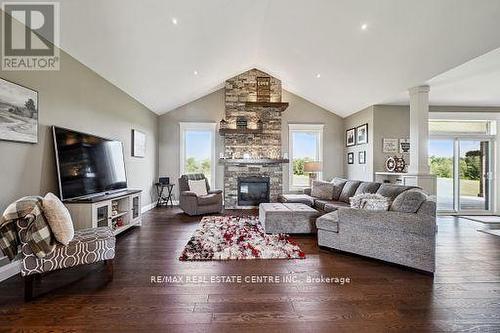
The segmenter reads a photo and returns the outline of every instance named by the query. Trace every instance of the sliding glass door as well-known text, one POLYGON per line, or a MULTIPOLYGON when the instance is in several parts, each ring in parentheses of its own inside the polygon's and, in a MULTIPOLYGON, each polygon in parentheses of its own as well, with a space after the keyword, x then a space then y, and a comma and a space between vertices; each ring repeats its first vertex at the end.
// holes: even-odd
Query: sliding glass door
POLYGON ((459 211, 472 211, 490 210, 490 141, 477 140, 459 139, 459 164, 460 168, 459 177, 459 211))
POLYGON ((493 168, 491 159, 492 145, 490 139, 460 137, 446 138, 432 138, 429 143, 429 151, 431 172, 437 176, 437 207, 439 212, 460 213, 478 213, 491 211, 492 193, 491 188, 492 172, 493 168))
POLYGON ((448 139, 437 139, 435 140, 430 140, 429 149, 430 163, 431 173, 437 176, 437 207, 438 211, 447 212, 455 212, 455 198, 454 161, 454 140, 448 139))

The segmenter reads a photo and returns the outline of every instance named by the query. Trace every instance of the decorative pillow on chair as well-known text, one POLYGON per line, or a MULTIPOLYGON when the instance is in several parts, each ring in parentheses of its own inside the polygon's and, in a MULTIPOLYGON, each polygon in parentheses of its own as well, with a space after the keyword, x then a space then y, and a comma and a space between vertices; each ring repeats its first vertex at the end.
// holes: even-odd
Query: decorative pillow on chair
POLYGON ((318 199, 328 200, 332 200, 334 188, 334 186, 332 183, 324 181, 323 181, 316 180, 312 182, 311 196, 312 196, 318 199))
POLYGON ((201 196, 206 195, 208 194, 206 184, 205 178, 201 180, 188 180, 188 183, 190 191, 196 193, 197 196, 201 196))
POLYGON ((355 195, 349 199, 350 201, 351 208, 363 209, 370 210, 388 210, 389 206, 389 199, 379 194, 364 193, 364 194, 355 195))
POLYGON ((46 219, 53 233, 56 240, 64 245, 68 245, 74 236, 74 229, 73 224, 70 213, 58 197, 53 194, 49 192, 45 196, 42 203, 43 205, 43 212, 46 219))

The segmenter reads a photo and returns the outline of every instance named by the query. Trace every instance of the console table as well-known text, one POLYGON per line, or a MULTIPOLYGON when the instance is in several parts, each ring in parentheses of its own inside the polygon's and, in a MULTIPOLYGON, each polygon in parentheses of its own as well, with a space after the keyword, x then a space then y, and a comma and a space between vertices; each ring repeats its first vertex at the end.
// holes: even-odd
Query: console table
POLYGON ((71 215, 74 224, 75 230, 107 226, 111 228, 116 235, 134 226, 142 225, 141 200, 141 190, 127 190, 103 195, 80 199, 66 200, 64 203, 71 215))

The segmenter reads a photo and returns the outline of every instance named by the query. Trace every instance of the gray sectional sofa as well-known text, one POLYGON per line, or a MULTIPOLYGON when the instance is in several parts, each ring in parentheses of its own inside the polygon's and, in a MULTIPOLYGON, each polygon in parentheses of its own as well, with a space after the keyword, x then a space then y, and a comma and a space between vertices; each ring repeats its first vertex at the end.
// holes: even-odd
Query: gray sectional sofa
POLYGON ((311 191, 307 190, 302 194, 288 194, 280 196, 279 201, 284 202, 301 202, 317 209, 322 215, 316 221, 318 232, 318 242, 319 246, 366 256, 409 267, 433 274, 435 267, 436 206, 435 200, 416 187, 370 182, 365 182, 336 178, 331 182, 334 187, 333 196, 329 199, 320 199, 311 195, 311 191), (350 208, 349 198, 362 193, 377 193, 389 199, 390 205, 388 211, 378 211, 350 208))

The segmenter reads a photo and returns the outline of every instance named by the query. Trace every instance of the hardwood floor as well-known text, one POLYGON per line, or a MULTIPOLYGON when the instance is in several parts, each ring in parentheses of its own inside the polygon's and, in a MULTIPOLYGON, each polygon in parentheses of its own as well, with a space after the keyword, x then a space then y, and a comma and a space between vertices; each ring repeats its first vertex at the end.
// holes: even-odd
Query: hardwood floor
MULTIPOLYGON (((30 303, 24 303, 21 278, 14 277, 0 284, 0 331, 14 330, 134 331, 237 332, 321 332, 453 331, 500 332, 500 238, 475 231, 486 226, 472 221, 453 218, 440 218, 437 251, 437 272, 434 278, 413 271, 352 255, 326 252, 318 249, 314 236, 293 237, 307 254, 306 260, 272 260, 209 262, 180 262, 178 256, 197 226, 198 218, 185 216, 177 209, 160 208, 145 214, 143 227, 133 229, 118 237, 114 279, 110 284, 105 283, 106 270, 103 263, 52 273, 35 282, 35 295, 43 294, 30 303), (286 276, 293 273, 302 280, 309 276, 334 276, 351 278, 351 283, 342 285, 321 283, 245 283, 221 284, 151 283, 151 276, 166 275, 196 276, 200 279, 220 275, 239 275, 243 277, 258 275, 286 276)), ((235 214, 249 214, 241 211, 235 214)))

